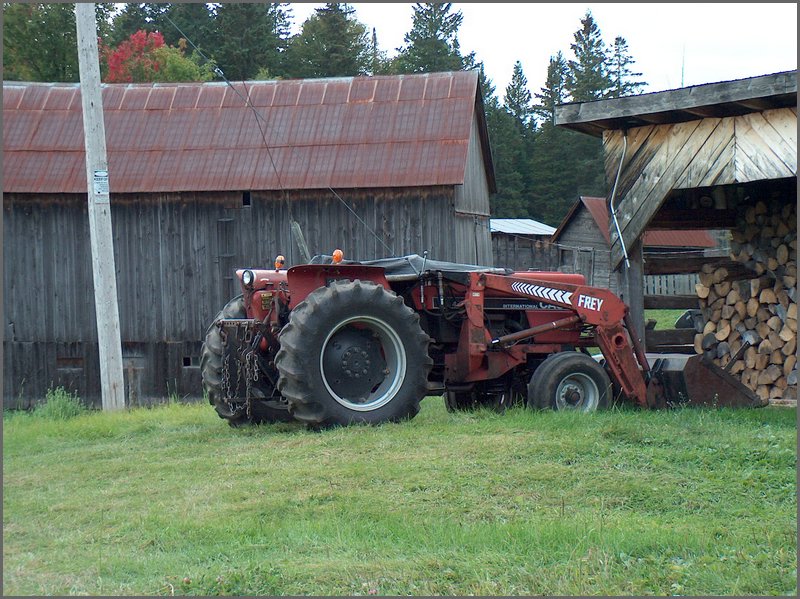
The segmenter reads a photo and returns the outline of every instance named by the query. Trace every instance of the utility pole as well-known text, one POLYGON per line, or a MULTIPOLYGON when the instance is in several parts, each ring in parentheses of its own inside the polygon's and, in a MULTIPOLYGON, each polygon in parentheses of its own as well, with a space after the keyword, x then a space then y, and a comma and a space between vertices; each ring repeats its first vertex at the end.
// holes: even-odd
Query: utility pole
POLYGON ((75 3, 81 95, 85 142, 89 223, 92 260, 103 410, 118 410, 125 408, 121 345, 113 241, 110 208, 109 179, 104 124, 94 3, 75 3))

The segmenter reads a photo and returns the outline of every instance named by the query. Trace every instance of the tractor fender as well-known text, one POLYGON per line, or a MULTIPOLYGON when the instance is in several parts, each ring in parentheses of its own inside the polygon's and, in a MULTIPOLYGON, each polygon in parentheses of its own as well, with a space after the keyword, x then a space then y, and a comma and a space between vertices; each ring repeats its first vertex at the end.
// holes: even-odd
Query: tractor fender
POLYGON ((289 308, 294 309, 300 302, 304 301, 309 294, 318 288, 327 287, 334 281, 353 281, 358 280, 369 281, 382 286, 388 290, 392 290, 386 278, 384 268, 380 267, 357 264, 307 264, 291 267, 287 272, 288 287, 291 295, 289 308))

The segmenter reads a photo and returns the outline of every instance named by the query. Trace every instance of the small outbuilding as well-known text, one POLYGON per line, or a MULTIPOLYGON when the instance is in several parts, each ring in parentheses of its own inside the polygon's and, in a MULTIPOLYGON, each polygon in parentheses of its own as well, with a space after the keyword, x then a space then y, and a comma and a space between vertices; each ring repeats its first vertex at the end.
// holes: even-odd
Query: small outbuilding
POLYGON ((550 237, 555 232, 555 228, 535 220, 527 218, 491 218, 490 223, 494 266, 510 268, 514 270, 555 270, 557 266, 556 261, 557 255, 550 243, 550 237))
MULTIPOLYGON (((618 280, 611 267, 611 240, 609 230, 609 212, 606 198, 582 196, 572 206, 550 239, 558 251, 558 270, 583 274, 590 285, 607 288, 615 293, 619 292, 618 280)), ((684 230, 660 231, 655 230, 645 232, 643 240, 643 250, 645 257, 645 276, 644 287, 646 295, 684 295, 694 292, 695 276, 679 275, 651 275, 648 268, 650 260, 666 256, 672 256, 679 260, 686 255, 702 255, 718 245, 713 235, 707 230, 684 230)))
POLYGON ((612 192, 607 200, 610 216, 611 266, 618 274, 621 292, 631 311, 639 336, 644 337, 644 237, 647 231, 669 229, 726 229, 729 233, 730 255, 716 261, 703 257, 662 265, 665 271, 698 273, 697 301, 705 319, 694 336, 694 350, 725 366, 763 399, 779 401, 797 396, 797 70, 608 100, 563 105, 556 108, 556 125, 603 138, 606 177, 612 192))

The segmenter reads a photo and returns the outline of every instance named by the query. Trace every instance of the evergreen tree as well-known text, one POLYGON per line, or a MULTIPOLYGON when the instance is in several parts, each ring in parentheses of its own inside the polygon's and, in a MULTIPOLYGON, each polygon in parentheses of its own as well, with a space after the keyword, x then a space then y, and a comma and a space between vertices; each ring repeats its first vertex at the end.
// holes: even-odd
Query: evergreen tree
MULTIPOLYGON (((3 32, 3 75, 5 80, 20 80, 44 82, 75 82, 79 80, 75 7, 73 3, 51 4, 5 2, 3 6, 4 15, 3 32)), ((108 33, 109 4, 96 4, 97 33, 102 40, 108 33)))
POLYGON ((216 5, 213 15, 212 57, 229 80, 241 80, 252 79, 258 74, 273 77, 286 76, 285 54, 289 41, 290 18, 288 4, 282 3, 229 3, 216 5))
POLYGON ((547 71, 547 76, 545 84, 535 96, 539 103, 534 106, 534 112, 542 122, 546 123, 555 124, 555 107, 565 102, 568 96, 567 88, 568 74, 568 64, 560 50, 555 56, 551 56, 547 71))
POLYGON ((113 27, 108 41, 111 46, 116 47, 129 40, 131 35, 139 31, 149 33, 158 31, 163 37, 166 45, 177 46, 180 39, 185 38, 207 54, 211 48, 212 14, 207 3, 133 3, 127 4, 113 17, 113 27))
POLYGON ((291 39, 287 53, 287 65, 292 77, 311 78, 364 75, 370 72, 373 61, 372 47, 366 27, 354 17, 355 9, 348 4, 340 3, 329 3, 317 10, 303 23, 301 32, 291 39))
POLYGON ((113 16, 111 32, 107 41, 110 46, 115 47, 129 40, 131 36, 140 31, 147 33, 159 31, 163 34, 160 16, 169 9, 170 4, 160 3, 127 3, 113 16))
POLYGON ((457 34, 464 18, 460 11, 452 12, 452 3, 415 3, 413 7, 412 28, 404 37, 405 46, 398 49, 398 53, 393 62, 393 69, 398 73, 433 72, 460 70, 466 67, 473 67, 475 62, 474 53, 465 58, 461 56, 457 34))
POLYGON ((529 127, 532 123, 533 109, 531 104, 532 96, 528 88, 528 83, 523 71, 522 66, 520 61, 516 61, 514 66, 511 80, 506 89, 504 99, 504 104, 506 109, 519 124, 522 132, 528 131, 529 127))
POLYGON ((633 72, 631 68, 636 61, 630 56, 627 41, 623 37, 617 36, 612 47, 609 62, 609 72, 611 83, 611 88, 608 95, 614 98, 640 93, 646 87, 647 83, 643 81, 639 81, 634 79, 643 75, 639 72, 633 72))
POLYGON ((608 71, 608 59, 606 45, 602 39, 601 32, 589 10, 581 20, 581 27, 574 35, 574 41, 570 47, 575 56, 574 60, 569 61, 568 89, 574 102, 583 102, 604 98, 611 87, 611 83, 608 71))
POLYGON ((499 102, 495 94, 495 87, 492 80, 486 75, 484 65, 482 62, 477 65, 480 90, 481 88, 483 102, 485 109, 499 106, 499 102))

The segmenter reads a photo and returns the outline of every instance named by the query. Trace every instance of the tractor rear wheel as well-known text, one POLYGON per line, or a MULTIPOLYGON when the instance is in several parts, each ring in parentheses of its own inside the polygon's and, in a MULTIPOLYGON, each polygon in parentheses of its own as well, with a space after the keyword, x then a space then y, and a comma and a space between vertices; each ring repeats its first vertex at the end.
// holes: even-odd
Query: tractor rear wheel
POLYGON ((289 322, 281 331, 275 363, 279 373, 278 388, 290 404, 294 417, 314 428, 357 423, 375 424, 412 418, 418 413, 420 401, 427 395, 427 377, 433 362, 428 354, 429 339, 419 326, 419 316, 394 293, 371 281, 333 281, 330 286, 315 290, 291 312, 289 322))
POLYGON ((528 406, 533 408, 550 409, 561 411, 572 410, 583 412, 592 412, 607 407, 612 391, 610 380, 603 367, 587 354, 571 351, 551 355, 535 370, 528 385, 528 406))
MULTIPOLYGON (((229 301, 217 315, 207 330, 201 353, 200 364, 204 391, 219 417, 225 419, 234 427, 249 423, 256 424, 263 423, 286 422, 293 419, 288 410, 288 404, 284 401, 251 399, 250 417, 247 416, 247 408, 244 397, 238 402, 226 401, 222 387, 222 377, 224 361, 227 357, 229 373, 237 373, 239 366, 235 352, 229 352, 226 358, 223 339, 219 328, 215 323, 221 319, 232 319, 247 318, 242 295, 229 301)), ((263 395, 263 390, 253 389, 263 395)))

